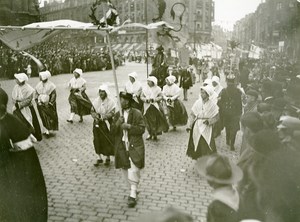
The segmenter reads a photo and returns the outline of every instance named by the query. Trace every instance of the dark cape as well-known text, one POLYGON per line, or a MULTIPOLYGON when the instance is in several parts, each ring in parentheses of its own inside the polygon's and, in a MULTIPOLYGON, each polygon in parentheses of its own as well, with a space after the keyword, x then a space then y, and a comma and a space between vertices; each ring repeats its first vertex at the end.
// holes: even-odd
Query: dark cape
POLYGON ((89 98, 85 92, 86 91, 82 91, 79 95, 74 94, 77 92, 77 93, 79 92, 75 90, 71 90, 70 93, 69 98, 68 98, 71 108, 71 113, 74 113, 81 116, 90 115, 91 107, 92 109, 92 104, 89 98))
POLYGON ((58 118, 56 104, 55 99, 56 101, 56 92, 54 89, 50 95, 50 103, 47 104, 37 105, 38 110, 44 127, 48 130, 58 130, 58 118))
POLYGON ((29 137, 30 132, 26 126, 16 117, 10 114, 6 114, 4 118, 0 120, 0 178, 0 221, 17 222, 29 222, 33 221, 42 222, 46 222, 48 212, 47 195, 45 183, 39 160, 34 147, 22 151, 12 152, 12 147, 10 142, 15 143, 25 140, 29 137))

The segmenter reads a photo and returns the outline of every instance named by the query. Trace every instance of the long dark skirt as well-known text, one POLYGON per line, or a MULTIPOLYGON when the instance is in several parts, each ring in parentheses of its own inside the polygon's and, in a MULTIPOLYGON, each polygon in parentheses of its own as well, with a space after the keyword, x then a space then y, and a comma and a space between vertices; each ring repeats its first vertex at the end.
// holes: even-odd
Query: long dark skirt
POLYGON ((97 125, 98 127, 94 126, 96 125, 94 122, 93 131, 93 140, 95 151, 98 154, 102 154, 106 156, 114 155, 114 147, 113 143, 112 136, 109 131, 107 126, 104 121, 100 121, 97 125))
POLYGON ((159 135, 163 133, 161 132, 167 132, 169 127, 165 116, 163 113, 162 109, 158 110, 155 106, 151 105, 144 116, 146 127, 150 135, 159 135))
POLYGON ((50 104, 48 105, 39 105, 37 106, 42 122, 44 127, 48 130, 58 130, 58 117, 56 108, 56 104, 50 105, 50 104))
POLYGON ((42 139, 42 135, 40 125, 37 116, 36 112, 33 106, 29 106, 31 112, 32 118, 32 125, 28 122, 19 109, 16 110, 12 113, 17 117, 27 126, 30 131, 38 141, 41 141, 42 139))
POLYGON ((185 107, 181 101, 179 100, 175 100, 174 103, 174 107, 168 106, 167 105, 168 111, 169 121, 170 125, 175 126, 183 126, 187 124, 188 119, 188 115, 185 107))
POLYGON ((81 92, 81 95, 76 95, 72 92, 71 92, 68 99, 71 107, 71 113, 74 113, 81 116, 90 115, 91 107, 92 109, 92 104, 90 100, 85 92, 81 92))
MULTIPOLYGON (((0 221, 15 222, 29 222, 33 221, 40 222, 46 222, 48 212, 47 195, 45 183, 41 167, 35 150, 33 147, 25 151, 7 153, 5 161, 1 161, 0 176, 1 176, 0 185, 0 221)), ((4 159, 1 156, 0 159, 4 159)))
POLYGON ((214 138, 212 136, 210 144, 210 149, 206 141, 203 137, 201 134, 201 136, 198 143, 196 151, 195 150, 193 139, 193 128, 190 132, 189 142, 188 143, 187 156, 188 156, 195 160, 201 157, 206 155, 210 155, 216 152, 217 152, 214 138))

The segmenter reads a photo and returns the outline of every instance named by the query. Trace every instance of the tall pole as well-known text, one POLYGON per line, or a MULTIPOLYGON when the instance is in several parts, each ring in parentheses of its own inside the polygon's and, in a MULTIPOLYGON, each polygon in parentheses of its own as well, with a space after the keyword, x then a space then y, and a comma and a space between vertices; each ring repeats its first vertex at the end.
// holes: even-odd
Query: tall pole
MULTIPOLYGON (((122 111, 120 99, 119 93, 118 82, 117 78, 116 73, 115 67, 113 54, 111 44, 109 32, 109 30, 106 31, 106 36, 109 50, 111 62, 113 73, 114 80, 116 93, 118 106, 119 108, 119 112, 121 117, 123 116, 122 111)), ((107 28, 107 23, 105 10, 104 7, 102 7, 104 16, 104 18, 106 26, 107 28)))
MULTIPOLYGON (((146 29, 146 59, 147 75, 147 79, 149 75, 149 66, 148 62, 149 58, 148 49, 148 29, 146 29)), ((148 24, 147 11, 148 9, 147 0, 144 1, 145 7, 145 22, 147 26, 148 24)))
POLYGON ((194 39, 193 37, 194 41, 194 52, 196 52, 196 18, 194 18, 194 39))

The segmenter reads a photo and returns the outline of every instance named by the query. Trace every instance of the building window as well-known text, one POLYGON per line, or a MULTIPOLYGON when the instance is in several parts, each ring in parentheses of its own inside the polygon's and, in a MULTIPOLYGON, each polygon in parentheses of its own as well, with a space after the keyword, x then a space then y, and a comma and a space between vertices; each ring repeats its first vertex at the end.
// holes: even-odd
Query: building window
POLYGON ((278 3, 277 4, 276 9, 279 10, 283 9, 282 8, 282 3, 280 2, 278 3))

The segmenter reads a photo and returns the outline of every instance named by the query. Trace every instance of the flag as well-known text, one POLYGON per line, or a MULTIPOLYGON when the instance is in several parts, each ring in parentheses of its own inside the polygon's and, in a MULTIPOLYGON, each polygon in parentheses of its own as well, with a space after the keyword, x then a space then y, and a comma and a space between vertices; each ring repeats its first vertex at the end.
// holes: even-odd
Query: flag
POLYGON ((107 1, 107 4, 109 8, 107 12, 106 13, 105 17, 101 18, 100 21, 100 27, 103 28, 108 27, 106 26, 111 26, 120 25, 120 20, 119 15, 117 11, 115 6, 109 1, 107 1))

